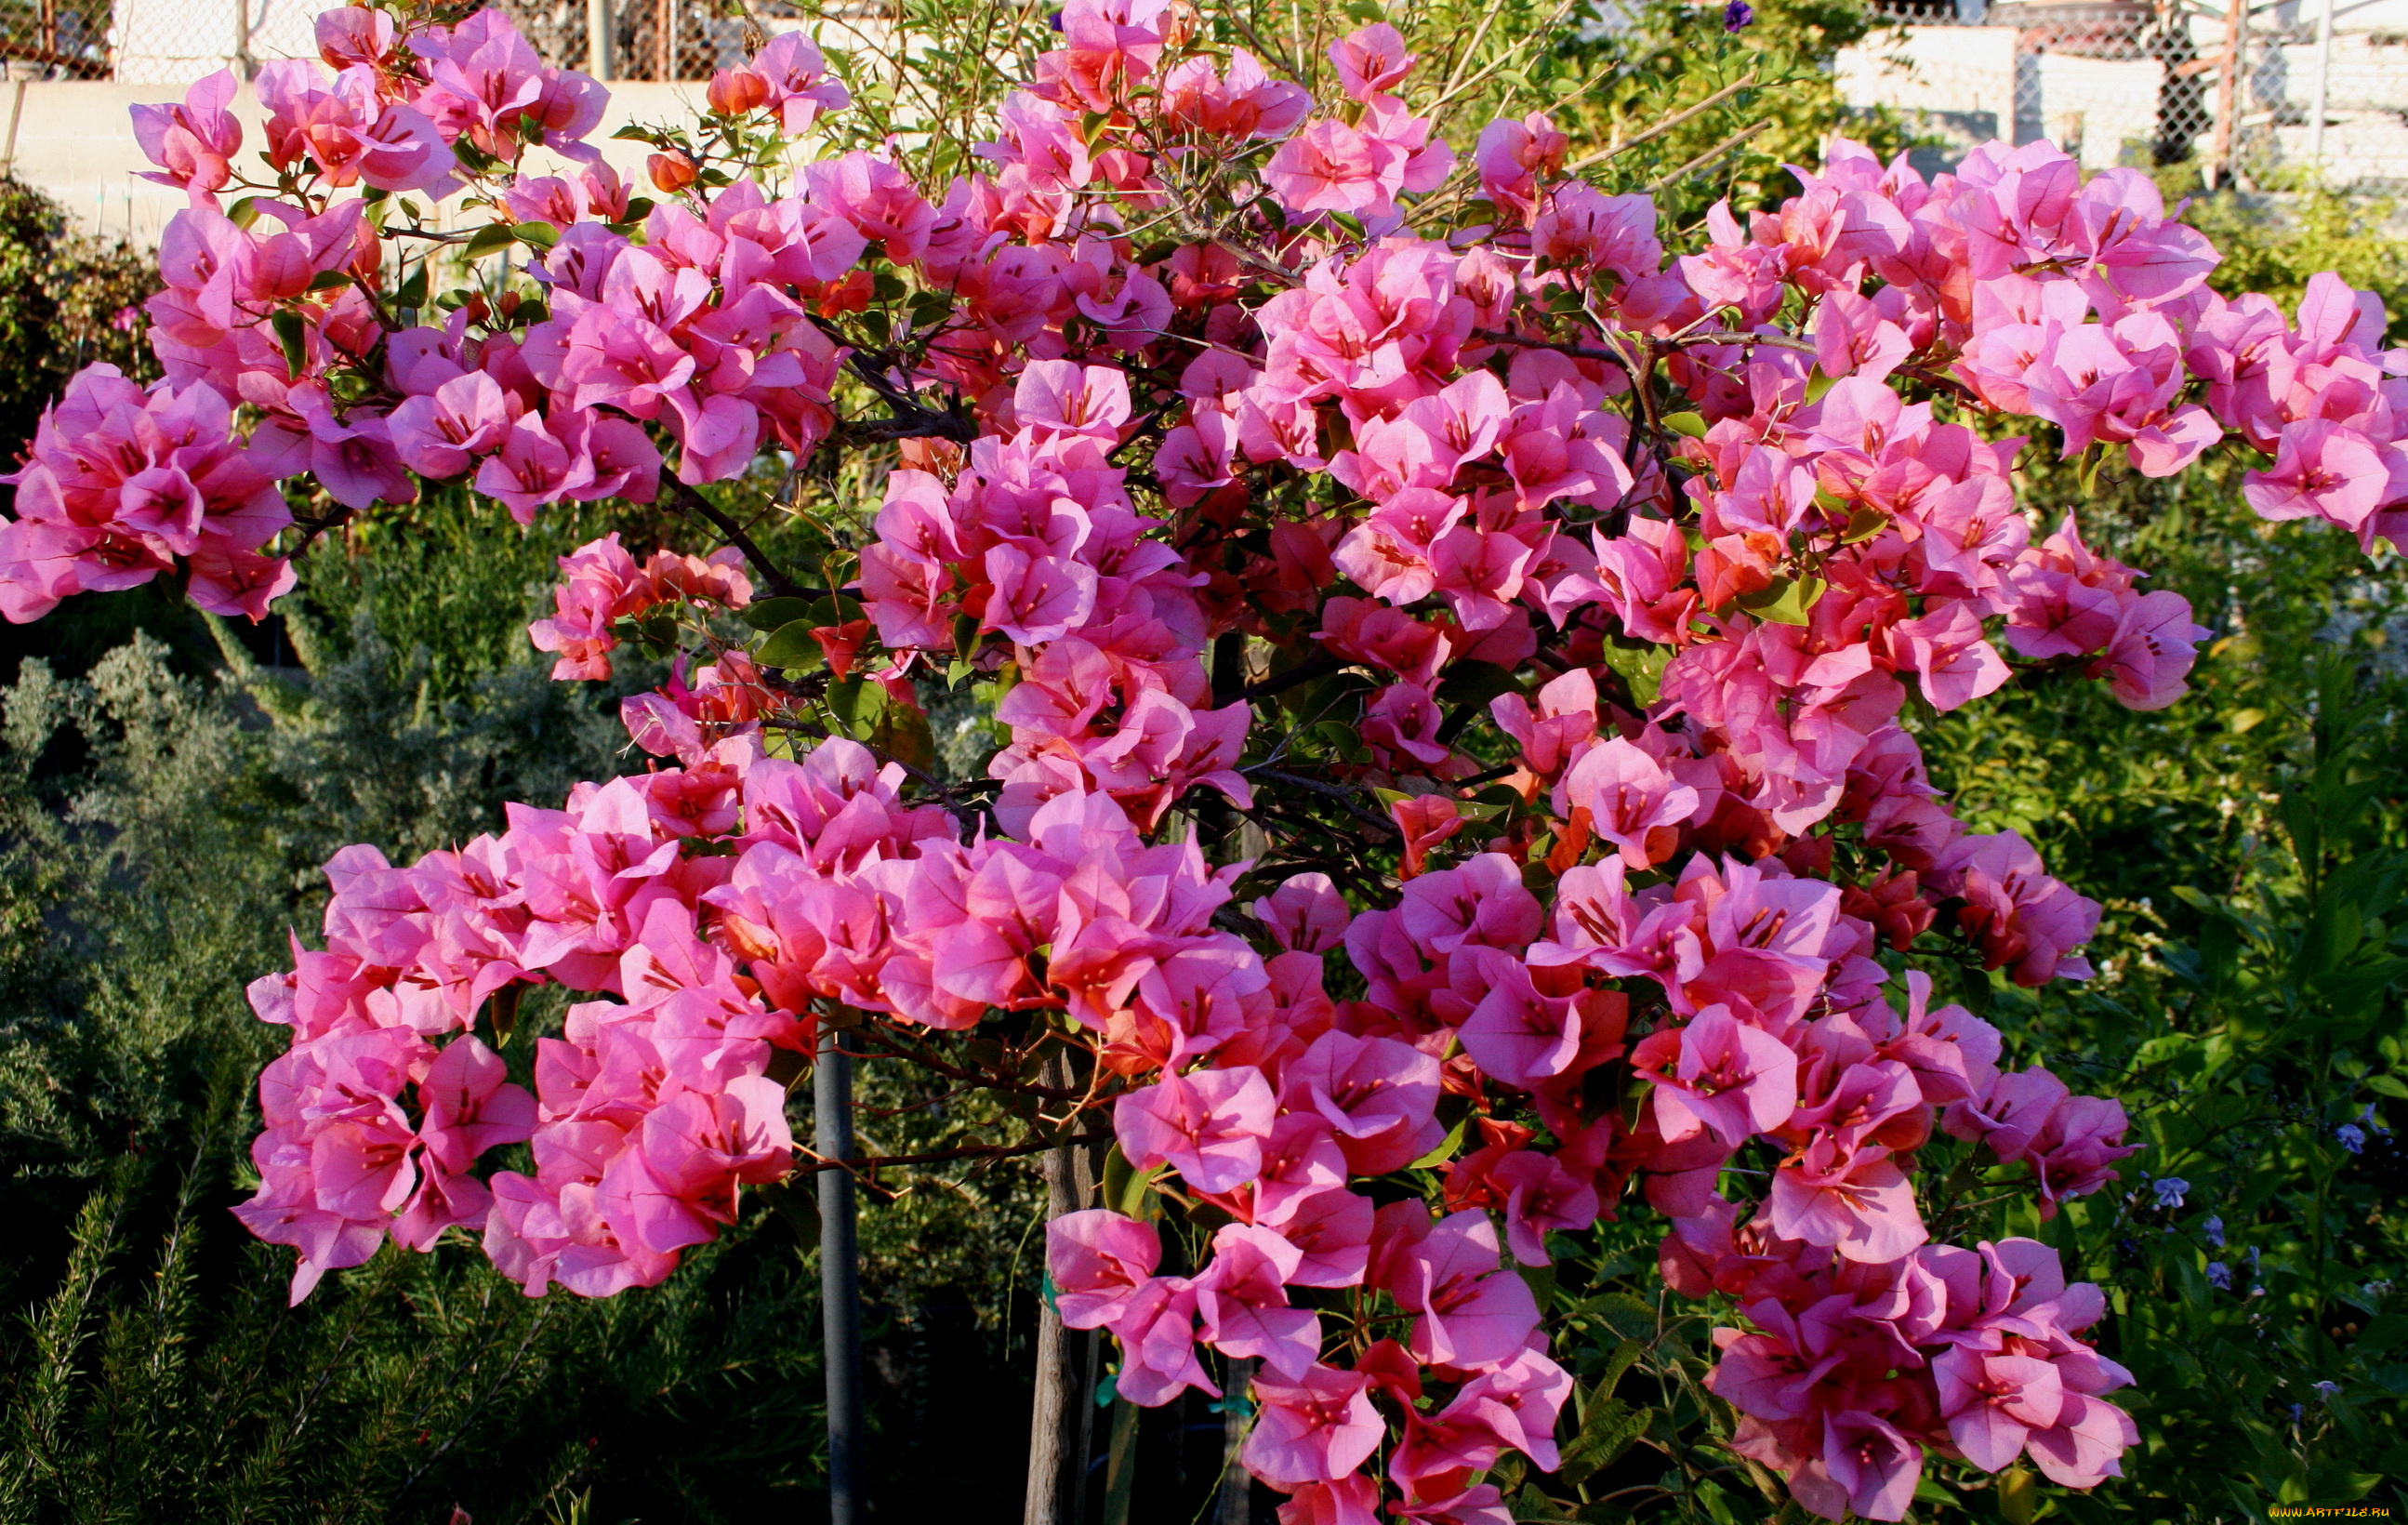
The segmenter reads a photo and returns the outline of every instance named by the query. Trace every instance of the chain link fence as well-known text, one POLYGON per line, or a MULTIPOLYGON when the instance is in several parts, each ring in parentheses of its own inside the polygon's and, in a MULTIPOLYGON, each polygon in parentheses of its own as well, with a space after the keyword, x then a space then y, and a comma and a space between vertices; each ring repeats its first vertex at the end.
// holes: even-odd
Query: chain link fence
POLYGON ((1843 93, 1853 105, 1898 109, 1961 146, 1994 137, 2018 143, 2047 137, 2079 156, 2087 167, 2196 162, 2210 180, 2272 188, 2316 180, 2328 184, 2391 188, 2408 185, 2408 4, 2401 0, 2290 0, 2154 4, 2149 0, 1981 4, 1981 0, 1885 0, 1881 14, 1896 27, 1842 54, 1839 69, 1843 93))
MULTIPOLYGON (((0 0, 0 65, 16 79, 111 79, 148 84, 186 84, 220 68, 252 66, 274 59, 315 56, 314 18, 332 0, 0 0)), ((598 72, 622 80, 701 81, 720 68, 739 63, 770 36, 806 24, 803 10, 781 0, 494 0, 549 64, 583 70, 594 67, 596 41, 608 55, 598 72)))
MULTIPOLYGON (((630 80, 680 81, 707 80, 717 69, 740 63, 770 35, 796 24, 784 6, 746 6, 738 0, 613 0, 601 10, 610 58, 601 66, 609 78, 630 80)), ((592 70, 595 8, 583 0, 503 0, 500 6, 550 63, 583 70, 592 70)))
POLYGON ((0 59, 9 79, 106 77, 109 68, 108 35, 111 10, 109 0, 0 0, 0 59))

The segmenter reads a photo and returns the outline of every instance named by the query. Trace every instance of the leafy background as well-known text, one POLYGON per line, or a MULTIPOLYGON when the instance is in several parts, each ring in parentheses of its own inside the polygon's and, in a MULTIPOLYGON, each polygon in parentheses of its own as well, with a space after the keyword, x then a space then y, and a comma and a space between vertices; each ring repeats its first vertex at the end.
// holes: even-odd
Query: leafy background
MULTIPOLYGON (((0 1209, 12 1250, 0 1271, 0 1521, 302 1520, 658 1521, 810 1517, 818 1505, 817 1266, 795 1223, 762 1203, 663 1288, 598 1303, 519 1298, 466 1243, 383 1256, 286 1309, 287 1255, 251 1243, 223 1210, 246 1194, 251 1078, 276 1046, 240 997, 322 905, 314 866, 342 842, 375 842, 398 859, 496 826, 500 805, 631 767, 614 700, 657 675, 631 669, 609 690, 552 684, 523 637, 566 549, 613 527, 639 551, 674 532, 639 510, 553 511, 525 533, 488 508, 451 499, 315 547, 291 611, 254 629, 208 622, 153 591, 79 599, 39 626, 0 631, 0 1209)), ((2094 982, 2032 994, 1947 965, 1933 971, 2007 1031, 2011 1056, 2125 1101, 2143 1144, 2117 1186, 2045 1224, 1935 1144, 1930 1198, 1964 1239, 2037 1233, 2111 1292, 2102 1346, 2139 1378, 2128 1399, 2143 1435, 2123 1478, 2087 1496, 1939 1464, 1916 1500, 1918 1520, 2254 1521, 2276 1503, 2408 1504, 2408 1056, 2401 1052, 2408 964, 2408 595, 2396 556, 2369 561, 2330 531, 2250 517, 2230 460, 2162 484, 2105 474, 2094 490, 2031 451, 2022 486, 2046 520, 2079 503, 2086 534, 2186 596, 2214 632, 2189 698, 2162 714, 2131 714, 2081 681, 2043 682, 1920 727, 1934 770, 1975 830, 2024 830, 2074 885, 2107 903, 2094 982)), ((1446 124, 1459 144, 1490 114, 1551 108, 1610 190, 1653 189, 1689 239, 1713 197, 1769 207, 1841 113, 1828 62, 1871 25, 1847 0, 1769 0, 1735 36, 1713 7, 1627 6, 1611 32, 1534 0, 1414 0, 1388 10, 1455 90, 1446 124), (1714 107, 1640 137, 1720 92, 1714 107)), ((1039 1194, 1023 1166, 887 1180, 863 1218, 879 1518, 1017 1519, 1035 1315, 1039 1194)), ((1549 1286, 1581 1385, 1564 1473, 1514 1494, 1526 1519, 1760 1521, 1782 1511, 1769 1480, 1719 1447, 1732 1417, 1698 1386, 1720 1307, 1667 1301, 1653 1271, 1660 1223, 1635 1202, 1563 1260, 1549 1286)), ((82 242, 36 193, 0 181, 0 433, 14 449, 68 370, 97 358, 137 368, 141 255, 82 242)), ((1036 37, 999 7, 904 0, 928 48, 908 70, 867 54, 839 60, 866 101, 860 131, 923 123, 905 147, 930 171, 952 167, 1036 37)), ((2331 267, 2408 313, 2408 252, 2386 204, 2329 194, 2226 196, 2188 210, 2227 253, 2218 284, 2293 297, 2312 271, 2331 267)), ((1141 1427, 1135 1519, 1201 1518, 1220 1486, 1225 1417, 1193 1394, 1141 1427)), ((871 1068, 863 1131, 888 1150, 973 1137, 994 1118, 871 1068)), ((1300 58, 1377 10, 1355 5, 1236 7, 1221 40, 1300 58)), ((972 774, 996 740, 989 716, 950 700, 933 717, 945 769, 972 774)), ((1845 123, 1886 151, 1912 141, 1894 122, 1845 123)), ((863 489, 851 475, 829 483, 840 518, 863 489)), ((2171 194, 2196 187, 2192 166, 2158 170, 2171 194)))

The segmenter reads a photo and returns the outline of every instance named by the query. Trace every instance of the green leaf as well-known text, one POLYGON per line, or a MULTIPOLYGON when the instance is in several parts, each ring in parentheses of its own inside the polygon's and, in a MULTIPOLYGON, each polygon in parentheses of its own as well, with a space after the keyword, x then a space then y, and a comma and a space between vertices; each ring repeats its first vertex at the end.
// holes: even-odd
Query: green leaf
POLYGON ((488 1013, 495 1037, 494 1048, 507 1048, 513 1031, 523 995, 527 986, 515 980, 495 990, 489 999, 488 1013))
POLYGON ((271 327, 279 341, 288 364, 289 375, 298 378, 307 367, 306 325, 300 314, 290 309, 280 309, 271 316, 271 327))
POLYGON ((559 229, 550 223, 531 221, 514 224, 511 230, 516 238, 524 243, 546 250, 554 246, 559 237, 559 229))
POLYGON ((260 198, 256 196, 244 196, 235 201, 228 210, 228 219, 246 231, 255 223, 260 213, 260 198))
POLYGON ((812 599, 810 608, 810 616, 817 624, 832 626, 867 619, 866 610, 858 599, 849 595, 839 593, 812 599))
POLYGON ((911 326, 916 329, 935 327, 953 312, 953 299, 950 295, 939 292, 924 292, 914 295, 907 305, 911 326))
POLYGON ((770 1205, 776 1214, 796 1234, 798 1251, 808 1254, 818 1250, 822 1223, 814 1190, 790 1180, 771 1183, 754 1188, 770 1205))
POLYGON ((1664 427, 1677 434, 1692 438, 1702 438, 1707 431, 1707 424, 1701 414, 1695 411, 1684 410, 1666 414, 1661 421, 1664 427))
POLYGON ((2381 1095, 2401 1100, 2408 1100, 2408 1083, 2403 1083, 2398 1076, 2390 1074, 2369 1074, 2363 1082, 2366 1087, 2381 1095))
POLYGON ((332 269, 318 272, 313 278, 308 289, 311 292, 321 292, 351 285, 353 280, 347 271, 332 269))
POLYGON ((1592 1398, 1578 1436, 1563 1450, 1559 1475, 1576 1487, 1620 1458, 1646 1429, 1653 1417, 1652 1408, 1632 1406, 1617 1398, 1592 1398))
POLYGON ((1102 1173, 1101 1190, 1105 1205, 1128 1216, 1145 1218, 1158 1216, 1159 1200, 1152 1189, 1152 1182, 1164 1167, 1158 1165, 1141 1173, 1136 1170, 1115 1142, 1107 1154, 1102 1173))
POLYGON ((2035 1473, 2018 1463, 2000 1475, 1998 1485, 1999 1501, 2001 1514, 2010 1525, 2032 1525, 2041 1500, 2035 1473))
POLYGON ((1535 1302, 1541 1310, 1549 1308, 1553 1303, 1556 1284, 1556 1269, 1553 1262, 1535 1265, 1516 1265, 1515 1269, 1529 1288, 1535 1302))
POLYGON ((1612 1292, 1584 1302, 1575 1312, 1577 1316, 1602 1324, 1620 1340, 1651 1342, 1656 1334, 1657 1316, 1654 1307, 1628 1293, 1612 1292))
POLYGON ((1490 700, 1503 694, 1519 690, 1512 670, 1498 664, 1475 660, 1464 660, 1452 665, 1440 683, 1436 698, 1448 709, 1475 708, 1484 712, 1490 700))
POLYGON ((1652 705, 1658 696, 1662 675, 1673 654, 1673 647, 1616 637, 1606 642, 1602 654, 1606 665, 1623 679, 1635 700, 1641 706, 1652 705))
POLYGON ((461 253, 463 260, 473 261, 484 258, 508 247, 516 241, 515 230, 509 225, 495 223, 480 228, 462 248, 461 253))
POLYGON ((1626 1339, 1616 1347, 1598 1379, 1592 1390, 1592 1398, 1611 1398, 1623 1376, 1643 1353, 1644 1346, 1637 1339, 1626 1339))
POLYGON ((857 674, 829 685, 826 698, 831 710, 839 721, 853 732, 855 739, 867 741, 882 715, 888 701, 884 687, 857 674))
POLYGON ((774 631, 791 623, 806 619, 810 611, 810 601, 800 597, 776 597, 753 602, 741 611, 739 617, 755 630, 774 631))
POLYGON ((1566 1512, 1564 1505, 1541 1491, 1533 1484, 1521 1489, 1513 1497, 1510 1505, 1514 1521, 1539 1522, 1542 1525, 1557 1525, 1561 1521, 1578 1525, 1578 1517, 1566 1512))
POLYGON ((1460 1147, 1470 1120, 1468 1113, 1465 1117, 1459 1120, 1440 1143, 1426 1154, 1412 1162, 1407 1168, 1414 1170, 1432 1169, 1451 1159, 1460 1147))
POLYGON ((1872 508, 1860 506, 1850 513, 1841 539, 1842 545, 1854 545, 1874 538, 1891 523, 1888 516, 1872 508))
POLYGON ((793 669, 806 669, 817 667, 824 659, 824 653, 812 632, 812 622, 806 618, 792 621, 774 631, 755 653, 755 659, 761 666, 793 669))
POLYGON ((1809 611, 1824 591, 1825 583, 1810 575, 1801 574, 1796 578, 1777 578, 1769 587, 1755 594, 1742 596, 1737 601, 1739 606, 1762 621, 1802 626, 1809 623, 1809 611))
POLYGON ((888 701, 867 740, 873 746, 890 757, 925 772, 933 773, 937 760, 933 732, 925 713, 914 706, 888 701))

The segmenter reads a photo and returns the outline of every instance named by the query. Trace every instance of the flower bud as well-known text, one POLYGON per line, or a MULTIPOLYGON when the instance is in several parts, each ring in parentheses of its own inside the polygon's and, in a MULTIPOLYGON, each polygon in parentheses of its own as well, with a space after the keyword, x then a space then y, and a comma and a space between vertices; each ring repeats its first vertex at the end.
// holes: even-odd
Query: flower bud
POLYGON ((715 73, 708 87, 707 97, 710 109, 720 115, 738 116, 750 113, 767 104, 770 88, 767 79, 750 70, 738 68, 723 68, 715 73))
POLYGON ((649 155, 647 166, 650 180, 656 188, 666 194, 675 194, 694 184, 697 178, 697 168, 689 157, 680 151, 649 155))

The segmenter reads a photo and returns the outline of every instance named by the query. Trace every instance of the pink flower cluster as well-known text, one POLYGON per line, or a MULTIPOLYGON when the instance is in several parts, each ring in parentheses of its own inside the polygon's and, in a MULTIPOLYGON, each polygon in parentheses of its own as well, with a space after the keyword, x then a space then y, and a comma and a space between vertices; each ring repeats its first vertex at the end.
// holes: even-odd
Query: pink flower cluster
POLYGON ((735 735, 689 766, 580 787, 560 812, 511 806, 508 829, 395 870, 370 847, 348 848, 330 863, 324 952, 295 949, 296 970, 252 985, 254 1010, 293 1029, 293 1048, 261 1082, 268 1129, 254 1149, 265 1184, 242 1216, 257 1233, 300 1249, 296 1302, 326 1270, 360 1263, 386 1235, 423 1250, 448 1226, 483 1230, 494 1263, 535 1296, 555 1282, 588 1297, 661 1282, 685 1249, 734 1220, 738 1187, 781 1178, 792 1165, 782 1085, 767 1076, 774 1048, 808 1051, 815 1029, 810 994, 827 985, 824 942, 785 942, 855 876, 951 830, 941 813, 905 809, 894 795, 901 777, 850 742, 829 742, 799 763, 761 755, 754 738, 735 735), (546 983, 606 998, 571 1006, 563 1035, 536 1039, 535 1096, 502 1083, 502 1062, 470 1029, 491 999, 546 983), (487 1147, 531 1142, 536 1173, 498 1173, 487 1186, 464 1173, 487 1147), (423 1121, 414 1123, 400 1100, 413 1085, 423 1121))
POLYGON ((1302 220, 1320 213, 1344 213, 1384 231, 1402 223, 1398 195, 1427 194, 1445 182, 1455 167, 1455 154, 1443 139, 1433 139, 1431 121, 1413 115, 1391 90, 1405 79, 1414 61, 1395 28, 1382 22, 1333 43, 1328 52, 1346 94, 1362 108, 1356 122, 1325 117, 1309 122, 1273 154, 1262 169, 1264 181, 1292 217, 1302 220))
POLYGON ((978 439, 951 484, 922 469, 894 471, 876 525, 879 540, 863 551, 860 592, 884 642, 895 650, 954 646, 957 619, 1003 637, 1021 655, 1021 680, 996 710, 1013 738, 992 770, 1006 784, 997 819, 1015 831, 1038 804, 1063 792, 1105 791, 1148 827, 1194 783, 1207 783, 1246 804, 1252 793, 1234 770, 1251 718, 1242 705, 1212 709, 1199 653, 1207 621, 1192 590, 1202 580, 1166 544, 1143 537, 1157 522, 1136 513, 1111 454, 1130 423, 1127 380, 1119 369, 1034 360, 1011 392, 1012 432, 978 439))
MULTIPOLYGON (((853 223, 808 195, 770 202, 741 180, 695 212, 665 206, 647 218, 641 247, 614 227, 628 216, 629 192, 582 138, 599 121, 605 93, 591 79, 547 67, 498 10, 404 38, 387 13, 352 7, 320 18, 319 40, 333 78, 306 59, 269 65, 256 86, 266 115, 265 159, 280 179, 229 214, 219 196, 247 187, 231 166, 242 145, 227 73, 200 81, 181 106, 136 108, 137 137, 165 180, 194 195, 162 238, 163 291, 147 304, 154 344, 177 395, 203 388, 252 412, 249 454, 268 481, 308 474, 345 510, 415 500, 415 478, 465 481, 525 522, 550 502, 652 497, 664 455, 649 423, 676 449, 679 480, 700 482, 740 474, 765 446, 808 453, 829 426, 827 394, 841 356, 810 314, 867 248, 853 223), (466 183, 493 195, 513 223, 565 230, 531 268, 547 301, 471 297, 437 324, 389 332, 376 298, 388 295, 382 211, 328 194, 346 186, 448 197, 466 183), (531 141, 584 162, 569 178, 509 173, 531 141), (369 396, 351 403, 337 380, 346 371, 370 379, 369 396)), ((103 516, 74 530, 14 531, 2 611, 22 621, 80 587, 120 587, 179 560, 213 608, 262 615, 282 566, 251 554, 286 522, 257 515, 206 540, 157 536, 139 553, 103 516)), ((798 38, 785 46, 780 86, 841 105, 841 86, 821 85, 798 38)))
POLYGON ((607 680, 612 672, 609 653, 620 643, 615 626, 667 603, 687 601, 738 611, 752 602, 752 585, 739 553, 728 547, 703 558, 658 548, 640 567, 611 532, 558 560, 566 577, 554 590, 556 616, 531 623, 528 635, 536 649, 559 654, 551 676, 557 680, 607 680))
POLYGON ((1738 1302, 1752 1328, 1716 1331, 1720 1358, 1706 1385, 1743 1416, 1731 1446, 1742 1455, 1784 1474, 1799 1503, 1827 1518, 1901 1519, 1913 1499, 1927 1450, 1998 1473, 2025 1457, 2054 1482, 2086 1489, 2117 1474, 2117 1456, 2139 1440, 2131 1417, 2102 1396, 2131 1382, 2130 1374, 2080 1338, 2105 1312, 2099 1287, 2066 1283, 2056 1250, 2026 1238, 1982 1244, 1977 1249, 1930 1245, 1885 1263, 1852 1262, 1780 1234, 1759 1220, 1739 1222, 1726 1203, 1722 1214, 1681 1224, 1661 1253, 1666 1282, 1689 1298, 1719 1294, 1738 1302))
POLYGON ((294 577, 285 560, 260 552, 292 519, 272 472, 254 450, 232 435, 233 406, 206 381, 146 390, 106 364, 79 372, 60 402, 43 416, 24 467, 1 480, 16 483, 16 519, 0 525, 0 615, 17 624, 37 619, 75 592, 128 589, 182 565, 191 600, 210 612, 262 617, 269 601, 291 588, 294 577))
MULTIPOLYGON (((1203 1352, 1261 1362, 1245 1463, 1318 1525, 1505 1520, 1489 1471, 1509 1449, 1550 1469, 1569 1382, 1525 1277, 1631 1191, 1668 1220, 1667 1281, 1739 1303, 1711 1385, 1746 1417, 1738 1443, 1818 1515, 1900 1518, 1927 1452, 2091 1486, 2134 1436, 2106 1395, 2125 1378, 2083 1342, 2100 1303, 2034 1244, 1934 1245, 1911 1183, 1938 1134, 2027 1168, 2042 1215, 2114 1178, 2125 1116, 2036 1067, 2002 1073, 2000 1034, 1882 956, 1942 946, 2027 986, 2083 976, 2100 914, 2014 833, 1970 834, 1931 783, 1903 712, 1959 709, 2026 672, 2082 672, 2139 710, 2178 698, 2202 635, 2184 599, 2015 503, 2016 419, 2054 428, 2065 456, 2165 476, 2222 447, 2255 450, 2251 505, 2408 546, 2408 371, 2372 299, 2319 276, 2296 316, 2207 290, 2215 253, 2128 170, 2089 177, 2049 144, 1984 148, 1933 180, 1840 138, 1776 211, 1710 216, 1705 248, 1668 259, 1653 202, 1565 178, 1570 138, 1537 112, 1480 133, 1464 224, 1400 231, 1460 170, 1407 95, 1414 59, 1383 23, 1340 39, 1329 109, 1159 0, 1070 0, 1058 39, 941 195, 875 153, 725 176, 663 148, 648 214, 590 148, 600 87, 542 65, 495 12, 414 35, 359 7, 322 19, 322 57, 264 76, 269 182, 241 178, 228 78, 136 115, 145 151, 194 200, 167 231, 151 321, 165 383, 87 372, 43 427, 0 540, 0 613, 179 569, 203 606, 260 615, 292 576, 267 551, 288 519, 274 482, 305 474, 349 510, 461 481, 526 522, 546 503, 671 496, 807 456, 829 436, 840 366, 889 410, 849 435, 903 440, 856 573, 818 638, 834 682, 872 681, 896 710, 935 672, 998 687, 991 791, 907 804, 906 770, 845 740, 794 756, 788 739, 853 721, 696 620, 668 683, 622 709, 654 766, 403 870, 361 848, 337 857, 325 944, 253 997, 294 1039, 265 1080, 255 1230, 299 1249, 298 1296, 326 1270, 463 1226, 529 1294, 653 1285, 791 1162, 781 1088, 835 1006, 934 1042, 1003 1014, 1079 1057, 1142 1190, 1051 1225, 1048 1261, 1065 1321, 1117 1339, 1120 1391, 1144 1404, 1217 1387, 1203 1352), (1397 871, 1288 872, 1246 909, 1174 812, 1286 827, 1302 805, 1254 793, 1267 771, 1390 840, 1397 871), (494 205, 509 279, 431 299, 394 207, 463 187, 494 205), (588 997, 536 1045, 532 1096, 470 1029, 544 982, 588 997), (1192 1264, 1143 1216, 1167 1201, 1215 1226, 1192 1264), (1221 233, 1146 246, 1200 196, 1221 233), (471 1175, 481 1151, 523 1142, 531 1168, 471 1175), (575 167, 520 173, 534 140, 575 167)), ((669 605, 742 609, 764 568, 660 552, 640 567, 612 536, 580 548, 533 638, 563 678, 607 677, 620 623, 669 605)), ((791 34, 710 85, 720 125, 796 137, 847 102, 812 45, 791 34)))

